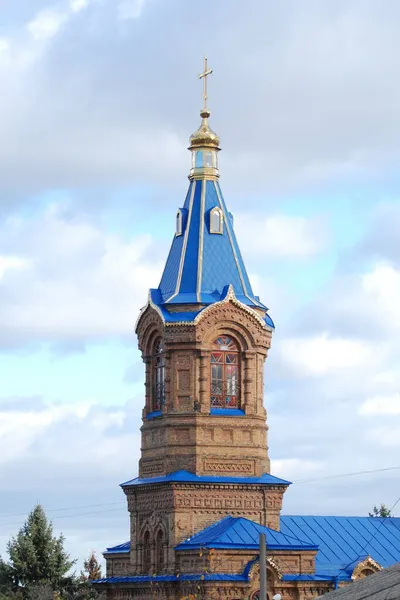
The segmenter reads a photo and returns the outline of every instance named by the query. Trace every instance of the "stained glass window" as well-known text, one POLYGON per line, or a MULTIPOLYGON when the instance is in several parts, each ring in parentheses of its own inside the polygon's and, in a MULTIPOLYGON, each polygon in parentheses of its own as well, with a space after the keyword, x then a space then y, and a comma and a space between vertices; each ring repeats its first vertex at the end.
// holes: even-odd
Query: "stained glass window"
POLYGON ((239 380, 240 376, 239 367, 239 349, 236 343, 230 336, 222 335, 214 342, 211 357, 211 407, 230 408, 238 408, 240 403, 239 394, 239 380))
POLYGON ((159 340, 156 345, 155 349, 154 364, 154 380, 153 403, 153 411, 159 411, 165 402, 165 361, 164 346, 162 340, 159 340))

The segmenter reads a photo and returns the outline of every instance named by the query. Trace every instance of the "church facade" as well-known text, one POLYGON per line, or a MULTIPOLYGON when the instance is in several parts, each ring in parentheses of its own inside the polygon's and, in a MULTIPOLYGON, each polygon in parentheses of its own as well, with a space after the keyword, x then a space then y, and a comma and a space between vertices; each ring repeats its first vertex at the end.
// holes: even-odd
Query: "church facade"
MULTIPOLYGON (((147 303, 139 315, 136 330, 145 368, 145 400, 143 414, 141 453, 138 477, 122 484, 130 515, 130 541, 108 549, 104 554, 107 566, 106 577, 95 584, 100 589, 106 588, 108 599, 137 598, 257 600, 259 593, 259 539, 262 532, 266 535, 268 598, 279 592, 283 599, 302 600, 317 597, 358 577, 364 576, 400 559, 400 524, 393 518, 391 555, 387 552, 382 528, 376 530, 378 519, 339 518, 334 522, 324 517, 281 517, 283 495, 291 483, 270 474, 267 415, 264 405, 264 364, 270 348, 274 325, 263 302, 253 292, 235 235, 233 217, 228 211, 219 183, 219 137, 210 129, 206 82, 200 128, 190 137, 191 166, 188 191, 183 207, 177 210, 175 233, 159 287, 150 291, 147 303), (366 545, 366 531, 370 531, 374 544, 366 545)), ((205 64, 204 83, 210 72, 205 64)))

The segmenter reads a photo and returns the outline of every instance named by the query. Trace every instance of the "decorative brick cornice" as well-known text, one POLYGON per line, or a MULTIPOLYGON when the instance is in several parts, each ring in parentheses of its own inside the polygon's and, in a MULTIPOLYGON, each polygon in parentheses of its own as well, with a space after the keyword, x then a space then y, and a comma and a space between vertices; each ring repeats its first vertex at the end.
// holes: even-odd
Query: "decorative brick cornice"
POLYGON ((138 326, 141 319, 147 308, 150 307, 156 311, 160 317, 165 327, 180 326, 194 326, 198 324, 201 319, 216 307, 226 304, 230 302, 247 313, 247 314, 266 330, 272 332, 272 328, 268 326, 262 318, 252 309, 237 299, 232 285, 229 285, 228 291, 225 297, 221 300, 207 306, 207 307, 200 311, 193 321, 178 321, 166 322, 161 309, 152 301, 150 291, 146 305, 141 309, 135 325, 135 332, 137 332, 138 326))
POLYGON ((221 300, 215 303, 208 306, 199 313, 194 320, 194 324, 197 324, 199 321, 216 307, 221 306, 230 302, 239 308, 243 310, 260 325, 265 329, 272 332, 272 329, 268 327, 263 319, 253 310, 241 302, 237 299, 232 285, 229 285, 228 291, 225 297, 221 300))
POLYGON ((152 301, 151 296, 151 292, 149 291, 147 303, 140 310, 139 315, 136 321, 135 326, 135 333, 139 332, 138 331, 138 327, 141 319, 144 314, 149 307, 153 308, 157 313, 161 319, 161 320, 165 325, 165 320, 162 313, 161 309, 152 301))

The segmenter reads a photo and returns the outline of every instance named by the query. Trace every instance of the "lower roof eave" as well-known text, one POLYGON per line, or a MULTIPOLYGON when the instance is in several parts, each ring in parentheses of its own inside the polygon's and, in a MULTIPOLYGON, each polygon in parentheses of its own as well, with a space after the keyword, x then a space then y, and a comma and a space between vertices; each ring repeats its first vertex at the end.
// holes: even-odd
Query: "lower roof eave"
POLYGON ((120 484, 122 488, 132 486, 147 485, 165 483, 198 483, 221 484, 239 484, 266 485, 289 486, 291 482, 266 473, 260 477, 238 477, 222 476, 218 477, 214 476, 200 476, 187 471, 177 471, 167 475, 150 478, 141 478, 137 477, 120 484))
POLYGON ((282 574, 282 581, 288 581, 286 582, 295 581, 313 581, 318 582, 323 581, 334 582, 337 578, 331 575, 306 574, 305 573, 301 574, 282 574))
POLYGON ((138 584, 159 582, 160 583, 172 583, 182 581, 223 581, 248 582, 248 578, 243 574, 217 573, 205 574, 198 573, 194 574, 171 575, 139 576, 120 576, 108 577, 97 580, 91 582, 92 585, 101 585, 138 584))
MULTIPOLYGON (((175 550, 179 552, 195 550, 200 550, 204 548, 210 549, 227 550, 258 551, 259 551, 259 544, 239 544, 235 543, 231 544, 221 544, 217 543, 203 544, 197 544, 191 545, 187 543, 182 543, 175 547, 175 550)), ((314 545, 307 546, 303 545, 274 545, 268 544, 268 550, 273 552, 282 551, 317 551, 318 547, 314 545)))

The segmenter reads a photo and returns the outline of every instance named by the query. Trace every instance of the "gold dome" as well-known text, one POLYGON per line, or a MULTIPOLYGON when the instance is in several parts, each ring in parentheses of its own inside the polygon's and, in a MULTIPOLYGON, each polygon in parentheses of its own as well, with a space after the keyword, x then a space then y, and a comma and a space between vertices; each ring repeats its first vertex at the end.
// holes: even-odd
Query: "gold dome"
POLYGON ((202 148, 206 147, 219 150, 219 146, 220 140, 219 136, 209 127, 208 120, 210 112, 207 108, 203 108, 200 114, 202 121, 200 127, 191 135, 190 140, 190 144, 189 149, 202 148))

